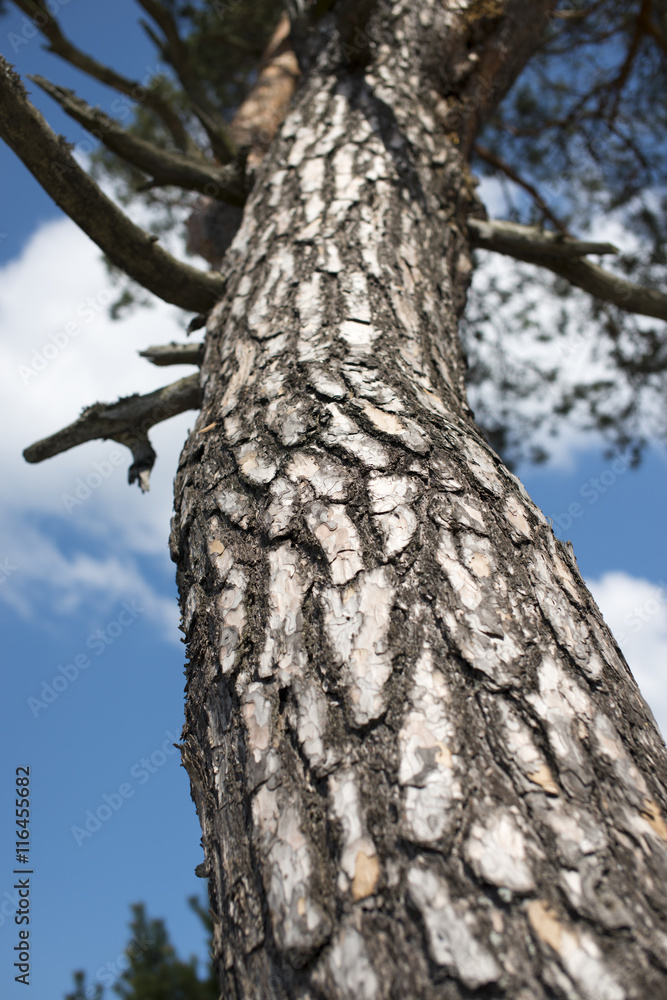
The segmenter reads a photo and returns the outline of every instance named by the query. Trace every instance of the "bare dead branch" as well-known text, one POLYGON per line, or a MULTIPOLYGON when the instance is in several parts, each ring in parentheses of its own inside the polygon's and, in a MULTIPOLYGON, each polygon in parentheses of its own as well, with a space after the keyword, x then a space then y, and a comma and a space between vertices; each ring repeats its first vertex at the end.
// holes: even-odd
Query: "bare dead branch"
POLYGON ((198 191, 216 199, 241 207, 247 198, 241 167, 236 162, 221 167, 185 155, 164 150, 120 128, 118 124, 98 108, 91 107, 71 91, 40 76, 35 75, 29 77, 58 103, 68 115, 78 122, 115 154, 130 162, 151 177, 150 186, 176 185, 184 189, 198 191))
POLYGON ((667 40, 660 29, 651 16, 651 11, 652 5, 649 3, 643 3, 639 15, 638 20, 642 30, 646 32, 662 50, 667 56, 667 40))
POLYGON ((139 22, 167 61, 171 64, 191 102, 192 109, 206 131, 214 154, 224 165, 237 157, 237 150, 229 135, 219 111, 209 99, 191 64, 188 51, 179 34, 176 23, 170 12, 157 0, 138 0, 140 5, 158 26, 165 36, 162 40, 144 20, 139 22))
POLYGON ((548 264, 544 261, 539 262, 574 285, 583 289, 593 296, 616 305, 625 311, 667 321, 667 295, 656 290, 643 287, 611 274, 595 264, 584 259, 576 261, 560 261, 548 264))
POLYGON ((172 136, 178 148, 188 153, 194 154, 197 148, 177 114, 165 99, 148 87, 127 78, 89 56, 74 45, 64 36, 56 19, 42 0, 13 0, 16 6, 25 12, 49 42, 48 49, 57 55, 95 79, 151 109, 163 122, 172 136))
POLYGON ((544 232, 538 229, 498 220, 484 220, 469 218, 467 222, 474 246, 502 253, 548 269, 597 298, 614 304, 625 311, 667 321, 667 295, 658 291, 642 287, 610 273, 584 258, 585 253, 617 253, 617 249, 610 244, 595 244, 544 232))
POLYGON ((157 244, 157 237, 149 235, 129 220, 124 214, 99 188, 88 174, 76 163, 64 138, 56 136, 28 99, 21 80, 4 58, 0 55, 0 137, 10 146, 57 204, 103 251, 111 261, 147 289, 166 301, 192 312, 207 312, 223 294, 225 282, 221 275, 203 272, 179 261, 157 244))
POLYGON ((515 256, 529 254, 542 257, 546 256, 564 259, 578 258, 590 254, 617 254, 619 249, 612 244, 584 241, 548 231, 532 226, 525 226, 502 220, 484 220, 469 217, 468 226, 476 246, 515 256))
POLYGON ((148 491, 150 472, 157 457, 146 433, 152 426, 190 409, 199 409, 201 402, 200 377, 197 373, 143 396, 137 394, 121 399, 114 404, 97 403, 85 409, 75 422, 52 435, 35 443, 24 450, 24 458, 30 463, 38 463, 88 441, 98 439, 111 439, 128 447, 133 454, 133 462, 129 469, 128 480, 130 484, 137 481, 143 493, 148 491))
POLYGON ((157 366, 164 366, 184 364, 202 365, 204 343, 180 344, 172 341, 170 344, 152 346, 139 352, 140 356, 146 358, 157 366))

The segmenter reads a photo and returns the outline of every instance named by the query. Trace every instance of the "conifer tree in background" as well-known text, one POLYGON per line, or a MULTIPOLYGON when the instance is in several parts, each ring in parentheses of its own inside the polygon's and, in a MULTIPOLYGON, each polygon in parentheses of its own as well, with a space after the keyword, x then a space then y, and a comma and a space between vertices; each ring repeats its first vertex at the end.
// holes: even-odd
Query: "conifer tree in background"
POLYGON ((177 261, 108 200, 48 128, 5 62, 0 69, 0 133, 58 203, 138 285, 195 314, 191 329, 207 326, 203 345, 160 345, 143 353, 157 364, 192 363, 200 372, 148 395, 89 407, 75 423, 27 449, 26 459, 37 462, 94 437, 111 437, 132 448, 130 479, 145 489, 155 456, 147 434, 152 424, 190 408, 201 410, 177 471, 172 537, 189 658, 182 752, 201 823, 213 918, 213 954, 223 996, 237 1000, 439 998, 637 1000, 667 989, 667 754, 654 722, 567 549, 485 438, 467 402, 460 320, 487 430, 511 452, 530 445, 531 422, 511 426, 522 396, 541 390, 555 427, 568 415, 635 449, 665 428, 664 118, 651 93, 664 82, 667 29, 664 6, 651 0, 419 0, 288 0, 284 10, 247 0, 191 3, 137 0, 170 74, 144 89, 75 48, 42 0, 14 0, 64 58, 141 104, 127 129, 49 80, 35 81, 128 165, 126 178, 173 221, 190 198, 189 243, 215 266, 209 272, 177 261), (571 310, 563 289, 586 292, 607 374, 571 385, 559 351, 511 370, 503 359, 513 338, 532 329, 537 344, 555 337, 582 314, 581 297, 571 310), (507 287, 494 276, 471 312, 464 313, 476 246, 519 261, 507 287), (476 162, 526 196, 489 220, 471 171, 476 162), (613 264, 616 247, 595 234, 614 214, 637 245, 613 264), (546 273, 564 304, 557 321, 546 317, 533 290, 546 273), (499 327, 500 364, 488 360, 489 320, 499 327))
MULTIPOLYGON (((186 962, 180 959, 169 939, 163 920, 147 917, 144 904, 136 904, 132 906, 133 917, 129 925, 130 937, 122 963, 116 962, 102 970, 103 982, 112 986, 113 991, 124 1000, 218 1000, 219 992, 218 979, 211 963, 207 964, 204 980, 198 975, 196 958, 186 962)), ((99 979, 92 985, 86 985, 86 977, 83 971, 73 973, 74 991, 66 995, 65 1000, 102 1000, 105 990, 99 979)), ((195 897, 187 901, 203 921, 210 936, 211 921, 195 897)))
POLYGON ((65 1000, 102 1000, 104 991, 102 986, 98 983, 93 986, 86 986, 86 976, 83 970, 78 970, 73 973, 74 984, 74 988, 72 992, 65 995, 65 1000))

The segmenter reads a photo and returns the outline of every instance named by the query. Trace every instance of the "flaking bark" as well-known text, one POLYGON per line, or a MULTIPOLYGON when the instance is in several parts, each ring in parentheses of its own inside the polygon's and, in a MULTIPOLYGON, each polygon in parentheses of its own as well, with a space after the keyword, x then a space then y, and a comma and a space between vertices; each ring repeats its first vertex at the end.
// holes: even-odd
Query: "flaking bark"
MULTIPOLYGON (((456 331, 472 264, 465 220, 475 205, 447 102, 461 114, 460 93, 438 94, 430 58, 438 43, 444 60, 470 42, 483 47, 499 18, 480 26, 466 5, 394 2, 376 19, 373 64, 350 74, 323 22, 320 45, 284 126, 264 163, 227 259, 228 291, 209 319, 202 370, 203 408, 180 462, 172 536, 189 651, 184 757, 202 826, 215 926, 214 948, 224 998, 360 1000, 466 998, 621 1000, 660 994, 667 986, 667 838, 664 746, 650 714, 573 561, 519 483, 485 444, 464 398, 464 363, 456 331)), ((507 64, 498 73, 505 82, 518 68, 507 64)), ((473 69, 467 70, 466 93, 474 93, 473 69)))

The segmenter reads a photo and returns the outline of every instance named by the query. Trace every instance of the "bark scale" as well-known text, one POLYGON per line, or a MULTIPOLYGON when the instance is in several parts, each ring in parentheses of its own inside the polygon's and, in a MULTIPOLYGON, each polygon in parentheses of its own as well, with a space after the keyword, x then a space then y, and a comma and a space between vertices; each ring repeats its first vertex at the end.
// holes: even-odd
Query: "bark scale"
POLYGON ((214 945, 224 997, 247 1000, 501 997, 515 1000, 640 998, 667 988, 667 771, 664 745, 639 692, 571 558, 520 484, 486 445, 466 404, 457 327, 472 264, 464 221, 475 204, 459 143, 469 141, 470 115, 489 105, 488 88, 474 104, 479 66, 492 64, 502 90, 514 72, 498 55, 498 38, 515 23, 524 51, 526 24, 538 4, 396 2, 380 6, 370 66, 349 71, 326 21, 292 110, 260 171, 240 229, 226 257, 227 292, 209 319, 202 375, 204 406, 179 464, 172 537, 189 651, 183 756, 202 826, 215 926, 214 945))

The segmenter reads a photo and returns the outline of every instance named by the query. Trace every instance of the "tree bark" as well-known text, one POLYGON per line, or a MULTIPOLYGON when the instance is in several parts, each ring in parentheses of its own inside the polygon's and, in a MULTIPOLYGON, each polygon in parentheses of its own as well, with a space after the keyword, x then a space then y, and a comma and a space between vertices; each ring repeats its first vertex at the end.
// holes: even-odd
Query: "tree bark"
POLYGON ((222 996, 236 1000, 462 998, 623 1000, 663 994, 667 987, 667 758, 655 723, 572 559, 521 485, 484 442, 465 400, 463 358, 456 330, 472 266, 465 219, 476 203, 460 148, 470 144, 470 122, 489 110, 519 71, 549 4, 381 3, 368 66, 350 70, 325 17, 310 44, 311 60, 285 125, 262 165, 240 229, 226 257, 227 291, 209 318, 202 371, 203 407, 179 464, 172 536, 189 654, 183 754, 202 827, 222 996))

